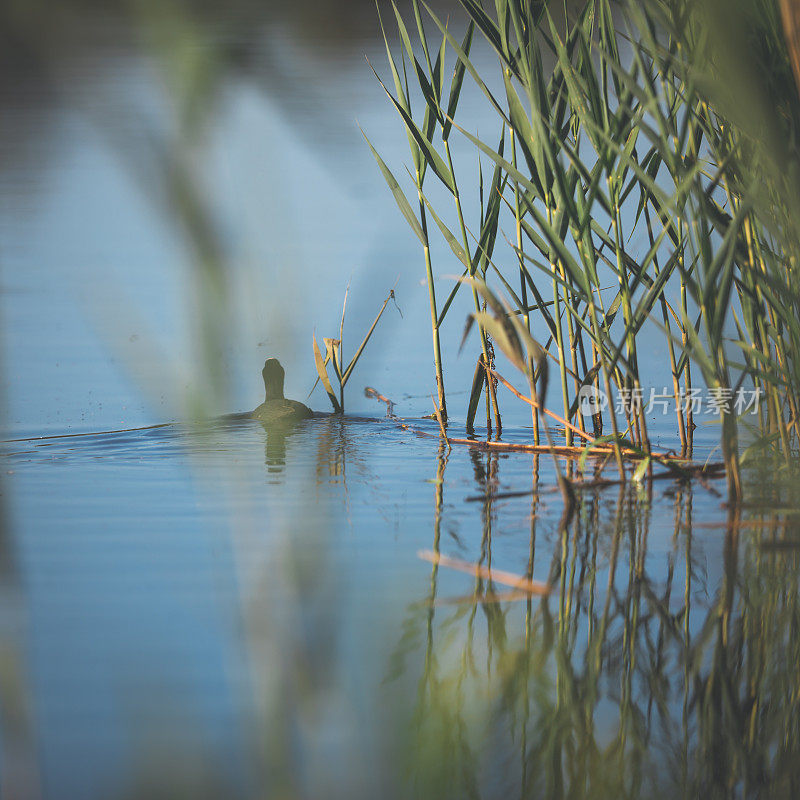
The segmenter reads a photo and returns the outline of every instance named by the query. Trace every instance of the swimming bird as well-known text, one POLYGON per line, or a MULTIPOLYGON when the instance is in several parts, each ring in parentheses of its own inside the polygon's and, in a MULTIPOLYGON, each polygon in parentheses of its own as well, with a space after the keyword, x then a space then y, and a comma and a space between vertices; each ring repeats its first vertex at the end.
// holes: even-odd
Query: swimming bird
POLYGON ((287 423, 313 416, 313 412, 305 405, 297 401, 284 398, 284 382, 285 372, 279 361, 274 358, 268 358, 265 363, 262 373, 265 387, 265 401, 251 413, 252 417, 264 423, 287 423))

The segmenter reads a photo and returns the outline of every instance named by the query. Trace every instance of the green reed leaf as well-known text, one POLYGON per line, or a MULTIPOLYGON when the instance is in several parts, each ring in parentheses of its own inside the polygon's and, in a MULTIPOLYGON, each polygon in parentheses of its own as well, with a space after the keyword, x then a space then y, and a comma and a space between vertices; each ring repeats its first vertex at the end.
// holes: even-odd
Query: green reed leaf
POLYGON ((414 140, 419 147, 428 165, 452 193, 457 194, 454 178, 445 162, 421 131, 408 113, 389 91, 370 63, 373 72, 389 98, 402 118, 414 140))
POLYGON ((312 337, 314 357, 318 376, 324 387, 335 413, 342 413, 342 409, 331 385, 325 366, 325 362, 319 348, 315 337, 312 337))
POLYGON ((427 237, 422 228, 418 219, 399 184, 391 171, 387 166, 375 149, 362 129, 360 129, 390 189, 401 212, 419 239, 423 246, 427 246, 427 237))

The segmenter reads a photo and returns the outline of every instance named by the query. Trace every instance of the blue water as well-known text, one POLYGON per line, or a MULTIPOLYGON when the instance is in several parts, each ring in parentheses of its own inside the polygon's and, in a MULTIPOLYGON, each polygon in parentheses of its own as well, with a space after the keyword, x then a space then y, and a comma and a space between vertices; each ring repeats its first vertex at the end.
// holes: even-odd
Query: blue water
MULTIPOLYGON (((175 112, 183 100, 165 52, 149 49, 109 12, 87 26, 79 11, 58 32, 65 46, 48 51, 45 38, 12 63, 0 88, 0 174, 0 301, 3 414, 0 483, 0 794, 3 798, 252 797, 678 796, 796 786, 796 634, 798 576, 791 494, 772 493, 774 471, 757 477, 774 514, 759 508, 730 520, 720 480, 586 490, 568 520, 550 456, 444 447, 430 419, 433 366, 422 260, 356 126, 356 119, 399 175, 409 157, 398 119, 363 60, 364 51, 383 73, 383 50, 370 9, 358 33, 337 38, 326 15, 313 16, 315 35, 289 6, 186 26, 178 39, 218 68, 196 141, 175 133, 175 112), (351 355, 393 285, 399 309, 390 304, 346 390, 347 417, 318 416, 283 434, 249 420, 189 421, 255 406, 262 400, 261 367, 266 356, 279 356, 287 370, 286 395, 305 400, 315 381, 310 337, 338 336, 342 298, 350 281, 344 348, 351 355), (187 234, 185 214, 169 195, 162 155, 191 154, 188 173, 223 270, 225 289, 210 307, 197 275, 197 240, 187 234), (552 584, 545 600, 422 559, 423 550, 552 584), (362 392, 369 384, 392 399, 407 428, 362 392), (206 331, 216 331, 213 352, 202 349, 206 331)), ((477 343, 458 350, 471 299, 462 291, 443 330, 451 435, 462 436, 477 343)), ((503 393, 504 441, 531 441, 528 408, 503 393)), ((644 334, 646 385, 669 384, 663 343, 644 334)), ((432 254, 441 293, 449 292, 456 267, 441 241, 432 254)), ((651 437, 658 448, 676 446, 674 422, 654 417, 651 437)), ((697 456, 714 458, 715 426, 696 431, 697 456)), ((482 105, 467 98, 463 123, 481 127, 482 105)), ((307 402, 322 412, 328 401, 319 387, 307 402)), ((457 167, 474 178, 475 162, 466 155, 457 167)))
MULTIPOLYGON (((362 759, 380 760, 387 741, 409 735, 403 727, 425 665, 425 627, 433 616, 436 657, 446 663, 463 644, 467 619, 475 614, 475 578, 442 568, 435 572, 435 602, 432 606, 432 568, 417 551, 436 549, 449 556, 525 575, 534 546, 532 578, 547 582, 563 545, 558 523, 563 509, 548 460, 540 458, 541 485, 532 519, 532 496, 502 498, 503 492, 531 489, 534 460, 530 454, 487 455, 456 446, 445 460, 431 422, 413 422, 417 435, 389 419, 323 417, 305 422, 285 436, 248 420, 213 424, 201 430, 172 425, 142 430, 5 443, 3 490, 11 533, 7 589, 20 603, 10 642, 19 661, 18 688, 31 703, 27 746, 36 748, 31 770, 46 797, 115 797, 136 781, 167 779, 162 749, 178 751, 175 781, 210 780, 232 796, 248 796, 282 780, 299 781, 316 797, 366 791, 399 769, 362 773, 362 759), (275 744, 263 741, 275 724, 291 757, 262 775, 275 744), (333 794, 324 789, 335 776, 333 794)), ((659 583, 686 543, 676 540, 674 487, 669 481, 635 506, 647 530, 646 571, 659 583)), ((492 661, 524 640, 526 600, 488 605, 502 615, 508 641, 491 642, 479 616, 468 682, 480 691, 481 703, 491 698, 492 661)), ((699 584, 697 607, 704 610, 720 576, 721 533, 701 526, 692 543, 699 584)), ((599 525, 591 527, 604 549, 618 513, 616 490, 594 494, 583 511, 595 506, 599 525)), ((718 498, 699 489, 693 522, 719 523, 718 498)), ((492 764, 481 781, 489 789, 506 776, 492 764)), ((606 583, 608 553, 600 556, 598 584, 606 583)), ((492 735, 506 739, 514 731, 501 728, 492 735)))

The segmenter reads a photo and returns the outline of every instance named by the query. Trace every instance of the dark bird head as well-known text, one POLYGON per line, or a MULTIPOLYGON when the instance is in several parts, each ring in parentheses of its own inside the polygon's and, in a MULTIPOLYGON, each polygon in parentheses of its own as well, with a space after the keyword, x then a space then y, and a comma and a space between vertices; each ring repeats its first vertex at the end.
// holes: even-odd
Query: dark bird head
POLYGON ((278 360, 274 358, 269 358, 265 362, 262 372, 265 388, 265 401, 284 399, 284 379, 285 373, 283 368, 278 360))

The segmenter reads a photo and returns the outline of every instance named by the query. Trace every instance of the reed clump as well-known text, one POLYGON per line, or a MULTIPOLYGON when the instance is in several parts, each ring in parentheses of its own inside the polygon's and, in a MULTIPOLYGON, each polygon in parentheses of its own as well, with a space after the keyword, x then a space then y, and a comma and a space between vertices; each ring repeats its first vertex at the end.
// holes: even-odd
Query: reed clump
POLYGON ((538 445, 545 397, 536 398, 536 383, 552 368, 549 383, 560 389, 559 413, 566 445, 588 439, 613 448, 621 479, 626 448, 651 456, 642 370, 643 328, 657 326, 672 379, 670 390, 682 456, 691 456, 700 389, 718 414, 730 497, 741 497, 739 433, 742 423, 790 462, 800 444, 800 288, 797 277, 800 242, 800 167, 786 120, 800 120, 798 96, 778 11, 764 0, 701 3, 658 0, 643 3, 587 0, 570 16, 562 3, 498 0, 491 11, 475 0, 460 0, 466 15, 465 34, 459 36, 423 2, 411 0, 408 26, 396 4, 392 6, 401 48, 396 57, 384 35, 393 90, 383 85, 406 130, 411 151, 413 187, 408 195, 378 153, 372 150, 402 212, 421 242, 428 286, 439 409, 447 417, 440 333, 456 293, 465 285, 472 291, 481 350, 467 414, 467 427, 473 426, 482 395, 486 397, 487 427, 501 427, 493 359, 497 344, 525 374, 532 392, 534 441, 538 445), (489 142, 456 122, 459 103, 465 90, 478 91, 502 133, 489 142), (443 304, 435 292, 430 239, 435 226, 463 270, 443 304), (477 208, 467 207, 464 176, 456 176, 452 149, 469 147, 479 154, 477 208), (766 71, 725 70, 736 47, 758 47, 774 61, 766 71), (783 66, 780 115, 756 99, 777 64, 783 66), (478 35, 493 50, 503 83, 482 75, 472 54, 478 35), (452 207, 433 208, 425 180, 430 175, 446 188, 452 207), (537 358, 517 358, 508 330, 537 358), (609 401, 607 407, 586 408, 586 394, 609 401), (740 106, 752 100, 757 123, 740 106))

